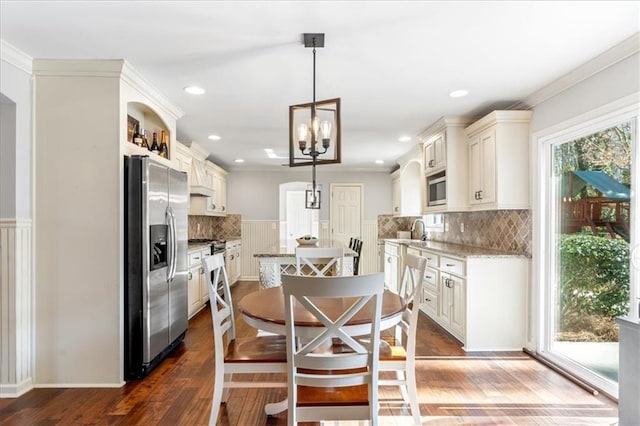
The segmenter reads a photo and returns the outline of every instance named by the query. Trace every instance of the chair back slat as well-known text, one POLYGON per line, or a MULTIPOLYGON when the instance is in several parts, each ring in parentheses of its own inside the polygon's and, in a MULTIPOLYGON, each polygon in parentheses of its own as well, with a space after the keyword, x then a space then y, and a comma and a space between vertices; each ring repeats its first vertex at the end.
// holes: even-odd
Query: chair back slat
POLYGON ((422 257, 409 254, 404 259, 405 266, 400 287, 399 294, 404 300, 407 307, 403 315, 402 321, 396 327, 396 340, 405 346, 408 354, 415 354, 416 333, 419 310, 419 306, 423 287, 424 272, 426 267, 426 259, 422 257))
POLYGON ((340 274, 344 264, 344 248, 340 248, 297 247, 295 252, 296 256, 296 275, 328 276, 335 268, 338 276, 340 274))
POLYGON ((222 252, 208 257, 203 258, 201 261, 206 279, 209 296, 214 335, 222 337, 229 331, 228 341, 234 340, 236 336, 235 329, 235 322, 230 288, 222 252), (222 281, 222 295, 218 294, 217 283, 222 281))

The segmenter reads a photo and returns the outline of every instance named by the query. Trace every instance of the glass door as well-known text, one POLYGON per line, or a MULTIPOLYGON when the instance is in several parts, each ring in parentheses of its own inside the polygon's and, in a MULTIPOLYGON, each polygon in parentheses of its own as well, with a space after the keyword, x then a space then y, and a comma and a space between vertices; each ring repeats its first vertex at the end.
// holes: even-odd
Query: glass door
POLYGON ((547 175, 544 204, 548 206, 543 227, 546 244, 543 344, 543 354, 593 385, 612 395, 617 395, 618 370, 618 327, 615 322, 616 317, 629 315, 637 316, 636 285, 630 272, 632 243, 637 244, 637 226, 633 221, 632 197, 635 179, 633 150, 636 143, 636 117, 618 120, 601 127, 593 125, 585 132, 554 140, 547 147, 547 175))

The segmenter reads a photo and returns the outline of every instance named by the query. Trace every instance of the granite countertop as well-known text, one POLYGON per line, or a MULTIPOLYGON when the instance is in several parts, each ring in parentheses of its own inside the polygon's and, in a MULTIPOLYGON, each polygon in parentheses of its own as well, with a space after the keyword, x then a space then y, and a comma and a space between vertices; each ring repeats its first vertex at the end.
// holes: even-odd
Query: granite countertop
MULTIPOLYGON (((280 242, 279 246, 274 246, 259 250, 252 255, 255 257, 295 257, 295 250, 299 245, 296 240, 285 240, 280 242)), ((331 242, 318 242, 316 245, 302 246, 299 247, 331 248, 336 247, 344 248, 344 253, 346 257, 351 257, 356 256, 356 252, 349 248, 339 243, 331 242)))
POLYGON ((521 257, 526 258, 531 257, 525 254, 517 253, 505 252, 493 249, 484 248, 436 241, 427 241, 403 239, 380 239, 379 243, 388 242, 400 244, 419 249, 426 249, 451 255, 466 258, 480 258, 521 257))
POLYGON ((202 249, 209 248, 211 244, 207 243, 198 242, 196 243, 188 243, 187 250, 190 251, 196 251, 202 249))

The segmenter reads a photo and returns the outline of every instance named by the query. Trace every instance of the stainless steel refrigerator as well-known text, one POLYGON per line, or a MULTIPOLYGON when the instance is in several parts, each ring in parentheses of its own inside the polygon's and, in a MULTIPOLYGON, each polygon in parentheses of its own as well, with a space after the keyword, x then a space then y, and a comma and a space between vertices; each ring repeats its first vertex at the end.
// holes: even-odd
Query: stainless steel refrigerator
POLYGON ((124 316, 125 342, 125 379, 138 379, 143 377, 167 356, 184 338, 188 326, 187 275, 187 243, 188 187, 186 174, 172 169, 145 156, 125 157, 124 169, 125 201, 125 263, 124 316))

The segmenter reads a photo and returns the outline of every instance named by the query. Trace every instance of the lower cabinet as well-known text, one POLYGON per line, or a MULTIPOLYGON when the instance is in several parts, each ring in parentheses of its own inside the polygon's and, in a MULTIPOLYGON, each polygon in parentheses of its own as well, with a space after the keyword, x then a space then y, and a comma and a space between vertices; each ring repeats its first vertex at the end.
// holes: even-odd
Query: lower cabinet
MULTIPOLYGON (((466 351, 492 351, 521 350, 526 344, 527 291, 528 285, 529 258, 521 256, 511 256, 497 257, 485 256, 460 258, 428 250, 420 250, 420 255, 428 260, 424 276, 422 297, 420 309, 447 331, 462 342, 466 351)), ((416 254, 417 249, 409 248, 408 253, 416 254)))
POLYGON ((240 279, 241 275, 241 240, 232 240, 226 242, 226 248, 225 265, 230 285, 234 284, 240 279))
POLYGON ((207 285, 208 285, 204 271, 201 265, 201 259, 210 255, 210 248, 205 249, 190 251, 188 255, 189 266, 188 279, 188 317, 190 318, 202 309, 209 299, 209 295, 207 285))
POLYGON ((386 242, 384 248, 383 257, 384 255, 384 264, 385 286, 394 292, 398 292, 401 281, 402 267, 401 256, 402 252, 401 245, 392 243, 386 242))
POLYGON ((439 307, 438 312, 441 323, 459 340, 464 341, 466 300, 465 295, 465 286, 466 280, 460 277, 444 273, 440 274, 439 291, 439 307))

